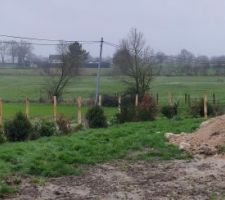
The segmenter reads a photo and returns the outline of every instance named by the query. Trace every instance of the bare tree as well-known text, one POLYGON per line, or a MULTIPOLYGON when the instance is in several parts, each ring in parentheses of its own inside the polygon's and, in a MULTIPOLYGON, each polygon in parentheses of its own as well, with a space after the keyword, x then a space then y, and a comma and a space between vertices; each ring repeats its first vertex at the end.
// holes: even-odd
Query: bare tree
POLYGON ((121 72, 125 75, 129 76, 131 78, 132 82, 128 82, 133 93, 136 93, 140 95, 140 97, 143 97, 144 93, 150 89, 150 84, 153 78, 152 66, 155 64, 155 58, 152 50, 146 44, 146 42, 142 33, 137 31, 137 29, 131 29, 131 30, 127 38, 122 40, 120 47, 116 52, 114 55, 113 61, 114 65, 118 67, 121 72))
POLYGON ((12 41, 9 42, 8 53, 9 56, 11 56, 12 63, 14 64, 15 63, 15 59, 17 56, 18 47, 18 43, 17 42, 12 40, 12 41))
POLYGON ((5 61, 5 56, 7 55, 8 43, 4 42, 5 41, 0 41, 0 49, 1 63, 3 63, 4 65, 5 61))
POLYGON ((17 49, 18 65, 20 66, 24 66, 28 65, 29 59, 30 54, 31 56, 32 50, 33 48, 31 44, 26 42, 27 41, 20 41, 22 42, 18 43, 17 49))
POLYGON ((82 50, 82 45, 76 42, 72 44, 69 45, 63 42, 61 42, 57 47, 57 51, 59 54, 57 57, 59 58, 58 63, 54 64, 52 68, 48 71, 49 76, 50 74, 50 79, 48 79, 48 85, 47 90, 49 99, 53 97, 51 96, 56 96, 58 100, 61 100, 65 88, 69 83, 72 77, 78 74, 78 69, 82 66, 84 62, 87 58, 88 57, 88 53, 83 49, 82 50))

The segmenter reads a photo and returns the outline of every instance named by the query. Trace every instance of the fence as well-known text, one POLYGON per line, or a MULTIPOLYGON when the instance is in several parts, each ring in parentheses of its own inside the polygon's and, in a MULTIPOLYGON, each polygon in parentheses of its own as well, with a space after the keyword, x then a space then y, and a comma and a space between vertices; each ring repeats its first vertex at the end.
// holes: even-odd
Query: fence
MULTIPOLYGON (((77 107, 73 111, 74 116, 76 116, 77 123, 80 124, 82 123, 82 105, 84 105, 84 100, 80 96, 76 98, 76 102, 73 105, 77 107)), ((207 92, 202 96, 204 109, 204 115, 206 119, 208 116, 208 103, 211 103, 215 105, 221 105, 218 103, 218 99, 216 99, 216 97, 215 93, 212 94, 212 98, 209 100, 208 94, 207 92)), ((186 109, 190 108, 192 101, 196 100, 196 98, 191 98, 190 94, 185 93, 183 97, 183 103, 180 107, 180 109, 186 109)), ((57 98, 54 95, 53 99, 52 108, 52 118, 55 122, 56 121, 59 115, 57 98)), ((29 98, 25 98, 25 107, 24 112, 28 119, 29 118, 31 117, 30 112, 31 112, 31 108, 30 108, 32 103, 30 102, 29 98)), ((174 100, 175 95, 173 93, 169 92, 168 91, 167 98, 167 105, 172 105, 176 102, 174 100)), ((0 124, 2 125, 4 118, 4 110, 3 101, 0 97, 0 124)), ((121 104, 122 100, 121 96, 117 96, 118 107, 115 110, 115 112, 121 112, 121 104)), ((157 105, 162 105, 160 101, 160 96, 158 93, 154 94, 157 105)), ((139 104, 139 97, 137 94, 134 99, 134 105, 137 107, 139 104)), ((98 106, 102 106, 103 97, 100 94, 99 97, 98 106)))

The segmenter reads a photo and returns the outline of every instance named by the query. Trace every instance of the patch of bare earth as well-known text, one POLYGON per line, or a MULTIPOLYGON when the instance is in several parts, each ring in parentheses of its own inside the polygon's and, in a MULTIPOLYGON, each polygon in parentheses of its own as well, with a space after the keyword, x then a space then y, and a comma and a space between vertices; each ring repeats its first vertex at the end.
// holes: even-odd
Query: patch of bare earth
POLYGON ((210 199, 213 193, 222 196, 225 191, 225 159, 220 159, 209 158, 205 159, 195 159, 191 161, 175 161, 145 162, 141 161, 137 162, 119 161, 93 166, 88 169, 86 174, 79 177, 73 176, 49 179, 44 186, 38 186, 31 183, 28 180, 24 183, 16 197, 6 198, 9 200, 51 200, 76 200, 99 199, 109 200, 116 199, 129 199, 133 200, 146 199, 152 200, 181 199, 194 199, 199 200, 210 199))
POLYGON ((168 138, 170 142, 178 145, 185 150, 186 150, 193 154, 203 154, 207 156, 215 155, 219 153, 221 145, 225 145, 225 115, 217 117, 216 117, 202 123, 199 129, 197 129, 194 133, 190 134, 189 133, 177 134, 173 134, 168 136, 168 138))

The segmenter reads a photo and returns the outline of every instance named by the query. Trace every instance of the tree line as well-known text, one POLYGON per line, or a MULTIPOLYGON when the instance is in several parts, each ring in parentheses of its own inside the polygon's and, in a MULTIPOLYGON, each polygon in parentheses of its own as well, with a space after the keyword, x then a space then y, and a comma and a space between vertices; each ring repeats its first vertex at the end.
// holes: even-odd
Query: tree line
POLYGON ((0 41, 0 55, 1 63, 4 64, 9 61, 5 61, 9 59, 12 64, 16 64, 21 67, 28 66, 30 65, 31 59, 34 55, 32 54, 32 50, 33 48, 31 44, 25 41, 0 41))
POLYGON ((191 52, 185 49, 182 49, 179 54, 174 56, 170 56, 160 52, 155 54, 155 59, 156 59, 158 63, 155 67, 157 70, 160 69, 158 75, 169 75, 167 76, 173 75, 171 76, 178 75, 187 75, 191 76, 206 75, 225 75, 225 55, 210 57, 209 57, 205 55, 196 56, 191 52))

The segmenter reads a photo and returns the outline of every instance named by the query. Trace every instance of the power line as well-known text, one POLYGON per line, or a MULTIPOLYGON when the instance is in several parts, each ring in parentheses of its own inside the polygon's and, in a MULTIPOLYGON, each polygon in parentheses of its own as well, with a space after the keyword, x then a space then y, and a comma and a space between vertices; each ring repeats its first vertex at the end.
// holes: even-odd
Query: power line
MULTIPOLYGON (((41 46, 57 46, 61 44, 59 43, 43 43, 29 42, 24 42, 27 44, 41 46)), ((12 41, 0 41, 0 43, 8 44, 12 44, 14 42, 12 41)), ((98 44, 95 42, 96 43, 90 42, 84 42, 82 43, 83 45, 88 44, 98 44)), ((72 42, 67 42, 64 44, 72 44, 72 42)))
POLYGON ((120 48, 120 46, 116 44, 106 41, 104 41, 105 44, 116 48, 120 48))
POLYGON ((30 37, 14 36, 12 35, 0 34, 0 37, 4 37, 17 39, 30 40, 42 41, 55 42, 59 42, 72 43, 76 42, 83 43, 99 43, 102 41, 93 41, 77 40, 71 40, 55 39, 48 39, 44 38, 30 37))

